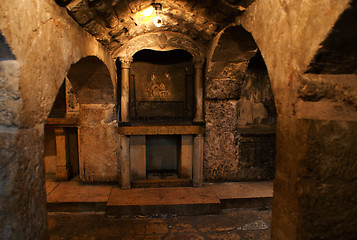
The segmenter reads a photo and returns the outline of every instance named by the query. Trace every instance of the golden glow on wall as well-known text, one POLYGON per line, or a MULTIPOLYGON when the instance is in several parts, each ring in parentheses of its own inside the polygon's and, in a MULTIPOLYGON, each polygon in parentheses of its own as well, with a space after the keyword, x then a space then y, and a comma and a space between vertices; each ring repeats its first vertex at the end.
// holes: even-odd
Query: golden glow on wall
POLYGON ((146 23, 152 20, 153 18, 154 20, 155 15, 155 11, 153 6, 151 6, 147 8, 142 11, 141 11, 136 14, 136 19, 144 23, 146 23))
POLYGON ((153 21, 154 25, 157 27, 161 27, 163 23, 161 15, 161 4, 154 4, 140 12, 136 13, 135 18, 143 23, 147 23, 151 21, 153 21))

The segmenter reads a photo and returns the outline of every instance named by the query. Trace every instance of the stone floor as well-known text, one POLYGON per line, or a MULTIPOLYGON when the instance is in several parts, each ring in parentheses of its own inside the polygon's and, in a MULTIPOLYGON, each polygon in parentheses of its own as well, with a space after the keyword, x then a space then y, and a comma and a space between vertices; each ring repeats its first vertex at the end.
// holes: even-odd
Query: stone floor
POLYGON ((266 240, 270 239, 271 209, 224 209, 218 214, 190 216, 170 216, 164 215, 153 217, 146 217, 108 218, 103 212, 99 213, 90 212, 74 213, 49 213, 48 219, 50 238, 52 240, 65 240, 69 239, 78 240, 111 239, 121 239, 125 240, 136 239, 167 239, 178 240, 182 239, 189 240, 201 240, 219 239, 224 240, 235 239, 243 240, 247 239, 256 240, 266 240))
POLYGON ((169 188, 139 188, 127 190, 121 190, 117 185, 96 185, 84 184, 77 181, 63 182, 47 181, 46 184, 49 215, 48 216, 50 239, 74 239, 78 240, 85 239, 197 239, 255 239, 259 240, 270 239, 271 203, 273 191, 271 182, 206 184, 203 188, 189 188, 185 187, 169 188))

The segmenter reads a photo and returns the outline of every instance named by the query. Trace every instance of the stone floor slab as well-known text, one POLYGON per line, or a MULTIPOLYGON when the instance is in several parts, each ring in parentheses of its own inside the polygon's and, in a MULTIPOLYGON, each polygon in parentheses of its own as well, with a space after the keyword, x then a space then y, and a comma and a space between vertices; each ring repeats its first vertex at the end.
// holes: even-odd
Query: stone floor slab
POLYGON ((273 182, 229 182, 231 183, 208 184, 206 186, 211 188, 216 193, 218 198, 221 199, 245 198, 250 198, 269 197, 273 197, 273 182))
POLYGON ((49 195, 60 183, 58 182, 46 181, 46 194, 49 195))
POLYGON ((231 182, 229 183, 209 184, 205 185, 206 188, 210 188, 214 191, 221 202, 221 208, 247 208, 258 207, 262 208, 265 207, 269 207, 272 205, 273 191, 273 182, 231 182))
POLYGON ((208 188, 201 188, 181 187, 179 188, 148 188, 140 189, 122 190, 118 188, 114 188, 108 201, 106 211, 109 216, 131 215, 140 215, 163 214, 189 215, 194 214, 215 213, 219 212, 219 200, 213 191, 208 188))
POLYGON ((104 211, 107 202, 113 186, 107 185, 89 185, 74 181, 69 182, 62 182, 51 192, 47 195, 47 199, 48 211, 104 211))
POLYGON ((210 239, 233 239, 270 240, 271 218, 271 210, 243 209, 231 209, 227 210, 222 210, 219 214, 189 216, 167 217, 158 217, 154 218, 150 217, 108 218, 104 214, 88 213, 49 213, 48 218, 48 222, 50 239, 54 240, 73 239, 81 240, 94 239, 121 239, 125 240, 134 239, 161 239, 174 240, 183 239, 187 240, 210 239))

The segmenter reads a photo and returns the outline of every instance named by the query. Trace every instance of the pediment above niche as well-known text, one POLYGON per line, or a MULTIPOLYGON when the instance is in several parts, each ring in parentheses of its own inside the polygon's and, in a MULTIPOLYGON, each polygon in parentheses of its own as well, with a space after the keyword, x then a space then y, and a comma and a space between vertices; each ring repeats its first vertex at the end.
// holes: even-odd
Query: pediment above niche
POLYGON ((113 53, 113 58, 120 57, 131 57, 137 52, 144 49, 147 49, 159 51, 168 51, 177 49, 181 49, 186 51, 190 53, 195 59, 204 59, 204 49, 188 37, 182 34, 173 32, 157 32, 153 33, 150 33, 138 36, 139 37, 134 38, 113 53))

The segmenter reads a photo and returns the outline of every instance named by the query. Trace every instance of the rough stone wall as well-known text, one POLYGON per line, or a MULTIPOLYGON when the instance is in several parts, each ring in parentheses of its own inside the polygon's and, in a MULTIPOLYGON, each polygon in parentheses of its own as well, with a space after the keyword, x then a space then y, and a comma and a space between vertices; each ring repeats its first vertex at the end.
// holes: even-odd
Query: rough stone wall
POLYGON ((250 34, 239 26, 234 26, 226 29, 212 42, 210 58, 208 58, 205 91, 205 116, 206 126, 204 152, 204 176, 207 181, 232 181, 265 180, 271 179, 274 175, 275 141, 274 134, 266 135, 245 136, 241 135, 240 128, 248 128, 253 129, 263 127, 274 127, 276 115, 273 96, 268 76, 265 69, 249 69, 250 59, 257 54, 257 47, 250 34), (272 154, 259 154, 264 152, 272 154))
POLYGON ((115 104, 81 104, 80 111, 79 136, 79 154, 80 176, 81 180, 87 182, 105 182, 110 181, 114 182, 118 181, 120 170, 120 166, 117 162, 117 153, 118 143, 117 122, 115 116, 116 111, 115 104))
MULTIPOLYGON (((9 46, 12 57, 4 59, 1 50, 0 73, 1 94, 0 137, 1 141, 0 146, 1 151, 0 164, 1 173, 0 182, 0 239, 44 239, 47 233, 46 206, 44 175, 44 162, 43 125, 51 109, 53 102, 71 64, 88 55, 98 56, 107 65, 114 84, 116 72, 113 62, 108 52, 94 38, 84 31, 69 17, 64 9, 60 9, 53 0, 36 0, 32 1, 6 0, 0 3, 0 31, 9 46)), ((4 47, 1 41, 0 48, 4 47)))
POLYGON ((0 145, 1 149, 0 158, 1 175, 0 182, 0 206, 1 210, 0 221, 0 235, 1 239, 45 239, 47 234, 47 225, 46 196, 44 187, 43 140, 43 126, 39 125, 38 127, 31 129, 19 129, 14 132, 9 131, 0 133, 0 145))
POLYGON ((353 97, 350 93, 356 89, 356 85, 351 83, 351 79, 356 79, 355 75, 313 75, 306 76, 305 72, 314 56, 329 33, 341 13, 347 8, 350 1, 292 1, 256 0, 238 21, 252 34, 264 58, 272 85, 278 114, 277 131, 277 144, 276 175, 274 181, 274 194, 272 224, 272 239, 353 239, 356 234, 356 206, 355 202, 356 190, 355 181, 357 169, 355 158, 356 152, 356 109, 353 105, 353 97), (320 91, 322 86, 333 86, 327 89, 320 91), (347 98, 352 101, 342 101, 347 98), (348 93, 344 97, 342 92, 348 93))

